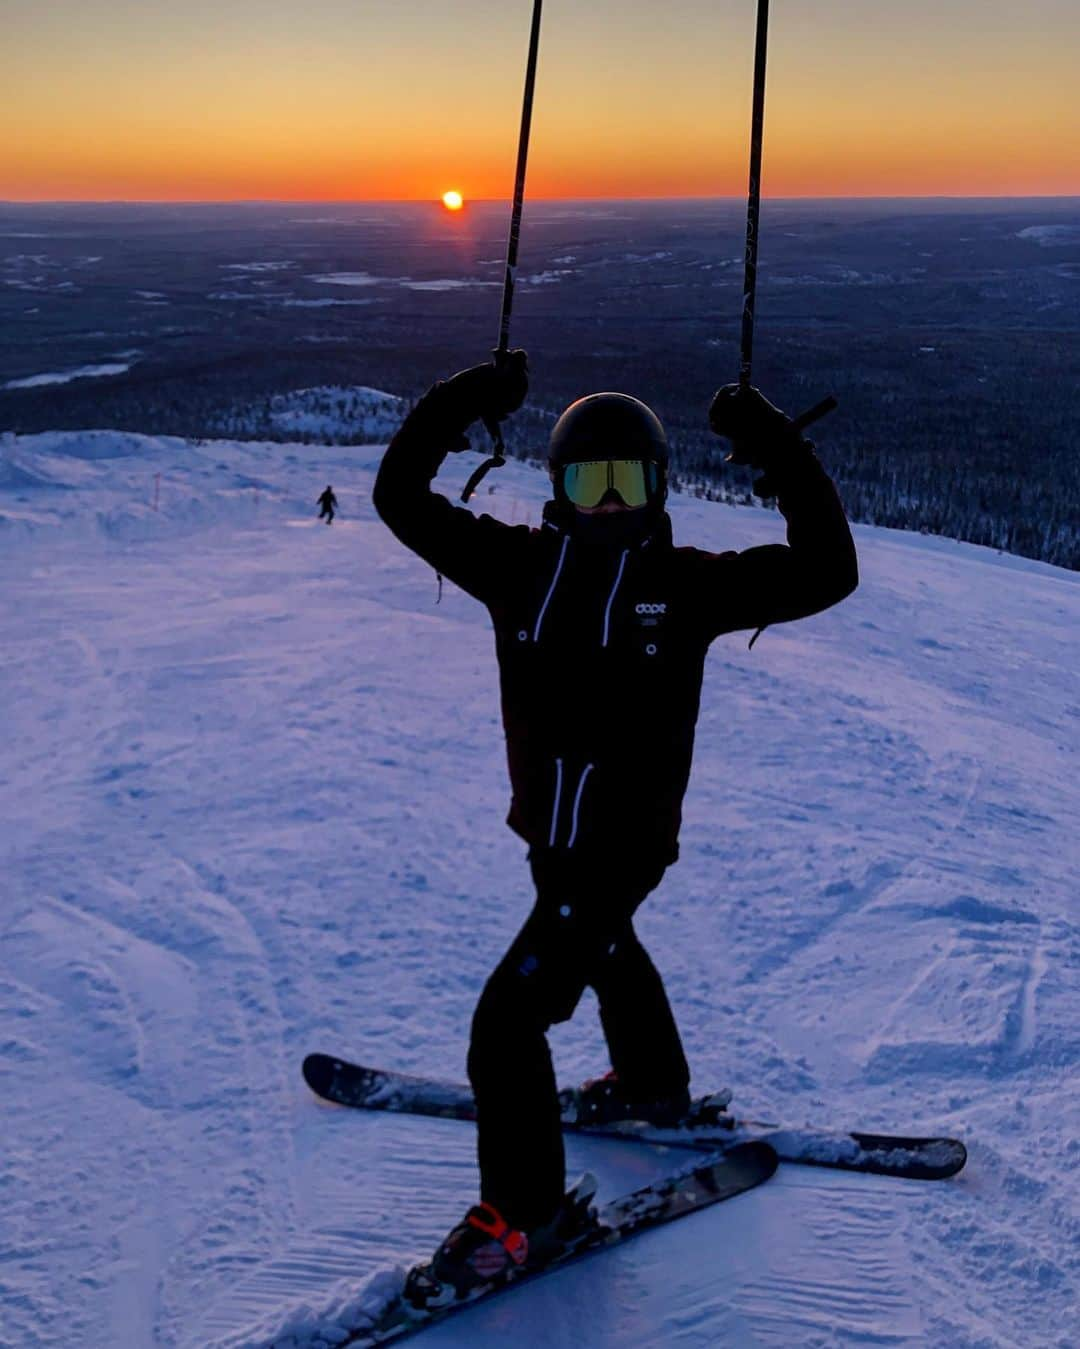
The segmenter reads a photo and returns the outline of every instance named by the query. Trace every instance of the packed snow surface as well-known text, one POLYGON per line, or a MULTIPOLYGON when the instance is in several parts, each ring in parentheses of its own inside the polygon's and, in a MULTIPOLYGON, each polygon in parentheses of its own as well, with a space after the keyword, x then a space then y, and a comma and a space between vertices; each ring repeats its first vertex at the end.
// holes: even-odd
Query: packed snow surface
MULTIPOLYGON (((199 443, 102 432, 0 438, 0 708, 0 853, 5 881, 0 927, 0 1344, 5 1349, 328 1345, 382 1304, 407 1261, 427 1253, 476 1194, 472 1127, 451 1121, 349 1112, 314 1101, 298 1075, 303 1053, 316 1048, 451 1080, 462 1076, 472 1004, 531 902, 523 846, 503 825, 507 791, 492 642, 484 610, 416 560, 377 521, 369 500, 378 449, 199 443), (332 529, 315 521, 315 497, 330 481, 341 505, 332 529)), ((900 1345, 986 1349, 1076 1345, 1080 1268, 1080 1040, 1077 747, 1080 718, 1080 576, 947 541, 858 527, 862 587, 839 608, 794 625, 720 639, 710 655, 680 861, 645 907, 638 928, 667 980, 700 1090, 731 1085, 739 1113, 789 1122, 961 1135, 971 1150, 967 1170, 949 1183, 907 1182, 788 1166, 761 1189, 551 1276, 427 1333, 427 1345, 622 1349, 900 1345)), ((717 549, 783 538, 777 514, 674 498, 676 539, 717 549)), ((640 1144, 571 1138, 569 1165, 598 1173, 602 1197, 643 1184, 686 1160, 640 1144)), ((474 507, 536 525, 547 479, 514 462, 488 478, 474 507)), ((560 1077, 570 1083, 607 1066, 591 998, 552 1036, 560 1077)), ((463 455, 443 475, 454 494, 477 459, 463 455)))

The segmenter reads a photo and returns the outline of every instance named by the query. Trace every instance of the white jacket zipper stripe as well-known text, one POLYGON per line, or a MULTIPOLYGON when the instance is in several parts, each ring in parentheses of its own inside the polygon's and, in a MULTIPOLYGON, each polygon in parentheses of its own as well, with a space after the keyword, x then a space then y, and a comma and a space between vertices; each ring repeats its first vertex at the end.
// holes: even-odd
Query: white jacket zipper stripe
POLYGON ((558 757, 555 761, 556 767, 556 782, 549 836, 549 848, 555 846, 562 786, 563 768, 563 761, 558 757))
POLYGON ((580 778, 574 799, 572 810, 572 825, 567 847, 573 847, 578 829, 578 813, 584 785, 586 780, 594 765, 590 763, 585 766, 580 778))
POLYGON ((604 620, 602 646, 606 647, 608 643, 611 608, 622 578, 629 550, 624 550, 621 555, 619 569, 606 605, 604 620))
POLYGON ((563 537, 562 546, 554 575, 538 615, 534 629, 533 638, 534 643, 538 641, 542 622, 547 608, 559 578, 563 565, 569 540, 569 535, 563 537))

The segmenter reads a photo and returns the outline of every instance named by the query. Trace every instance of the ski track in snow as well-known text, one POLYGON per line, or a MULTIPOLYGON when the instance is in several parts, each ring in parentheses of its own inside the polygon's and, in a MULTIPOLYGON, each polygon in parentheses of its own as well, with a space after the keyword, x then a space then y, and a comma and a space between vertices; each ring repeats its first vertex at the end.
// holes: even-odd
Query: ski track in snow
MULTIPOLYGON (((449 583, 438 607, 434 574, 393 540, 369 507, 378 449, 200 443, 100 431, 0 439, 0 699, 7 733, 0 775, 0 850, 7 884, 0 922, 0 1347, 321 1345, 387 1294, 388 1271, 428 1252, 475 1194, 472 1129, 456 1122, 351 1113, 314 1102, 298 1075, 303 1053, 317 1047, 409 1071, 461 1078, 473 1001, 530 902, 523 846, 503 826, 507 787, 487 615, 449 583), (343 511, 331 530, 315 522, 314 496, 332 481, 343 511)), ((719 640, 711 652, 679 862, 644 909, 638 927, 668 981, 699 1089, 731 1084, 741 1114, 889 1130, 957 1133, 970 1143, 969 1168, 950 1184, 920 1184, 786 1166, 762 1189, 577 1265, 425 1333, 432 1348, 514 1342, 545 1347, 925 1345, 978 1349, 1074 1345, 1080 1274, 1080 1045, 1077 770, 1080 576, 948 541, 858 527, 863 585, 843 606, 794 626, 770 628, 750 653, 743 633, 719 640)), ((677 541, 738 548, 783 536, 778 515, 675 498, 677 541)), ((641 1185, 674 1165, 663 1149, 572 1138, 568 1162, 597 1171, 605 1195, 641 1185)), ((606 1066, 591 994, 551 1037, 561 1078, 571 1082, 606 1066)), ((508 520, 537 522, 547 480, 514 462, 490 478, 476 504, 508 520)), ((464 455, 444 472, 452 496, 476 461, 464 455)))

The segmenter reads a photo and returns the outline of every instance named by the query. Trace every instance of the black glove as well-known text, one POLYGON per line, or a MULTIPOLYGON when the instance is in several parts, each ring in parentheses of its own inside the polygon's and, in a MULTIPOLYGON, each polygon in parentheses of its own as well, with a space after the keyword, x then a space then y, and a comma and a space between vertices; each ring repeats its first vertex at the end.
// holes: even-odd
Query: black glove
POLYGON ((469 448, 463 431, 479 418, 492 427, 521 407, 528 393, 527 353, 520 348, 508 352, 501 364, 493 361, 461 371, 434 386, 425 399, 452 423, 455 434, 447 448, 458 450, 469 448))
POLYGON ((709 410, 709 425, 715 434, 729 438, 733 446, 731 462, 751 465, 757 468, 767 468, 778 453, 783 453, 800 439, 792 419, 772 404, 756 388, 730 384, 722 387, 715 395, 709 410))
POLYGON ((811 448, 809 442, 803 441, 791 418, 772 404, 755 387, 730 384, 718 389, 709 410, 709 426, 714 433, 730 439, 733 448, 728 461, 740 465, 749 465, 763 474, 753 484, 754 494, 765 497, 777 495, 769 475, 797 455, 798 447, 811 448))

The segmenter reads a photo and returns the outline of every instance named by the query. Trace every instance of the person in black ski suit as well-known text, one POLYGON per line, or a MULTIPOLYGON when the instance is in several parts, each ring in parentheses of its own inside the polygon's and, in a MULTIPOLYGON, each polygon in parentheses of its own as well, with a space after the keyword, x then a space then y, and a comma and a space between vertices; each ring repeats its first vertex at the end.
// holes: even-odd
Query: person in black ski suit
POLYGON ((674 545, 665 501, 668 447, 661 423, 642 402, 615 392, 592 395, 572 404, 554 426, 549 454, 554 496, 544 509, 542 527, 510 526, 451 504, 430 486, 448 451, 466 448, 465 430, 477 419, 500 420, 521 405, 527 389, 526 355, 515 351, 504 364, 475 367, 434 386, 410 413, 385 452, 372 496, 378 513, 404 544, 488 608, 494 628, 512 797, 508 823, 526 842, 537 897, 532 911, 484 988, 474 1015, 467 1067, 477 1103, 481 1201, 451 1233, 426 1269, 431 1287, 451 1283, 459 1293, 508 1273, 543 1248, 562 1212, 565 1178, 560 1113, 546 1030, 571 1016, 587 985, 596 991, 614 1073, 584 1089, 582 1106, 596 1117, 676 1121, 689 1104, 689 1071, 660 976, 634 933, 632 915, 674 861, 708 646, 723 633, 803 618, 837 603, 857 587, 857 562, 851 534, 834 484, 790 420, 754 390, 725 386, 712 402, 709 425, 734 443, 733 459, 764 471, 754 490, 776 497, 787 522, 787 543, 716 553, 674 545))
POLYGON ((331 486, 329 485, 316 501, 320 506, 320 512, 319 519, 326 518, 327 525, 331 525, 334 517, 334 511, 338 503, 331 486))

